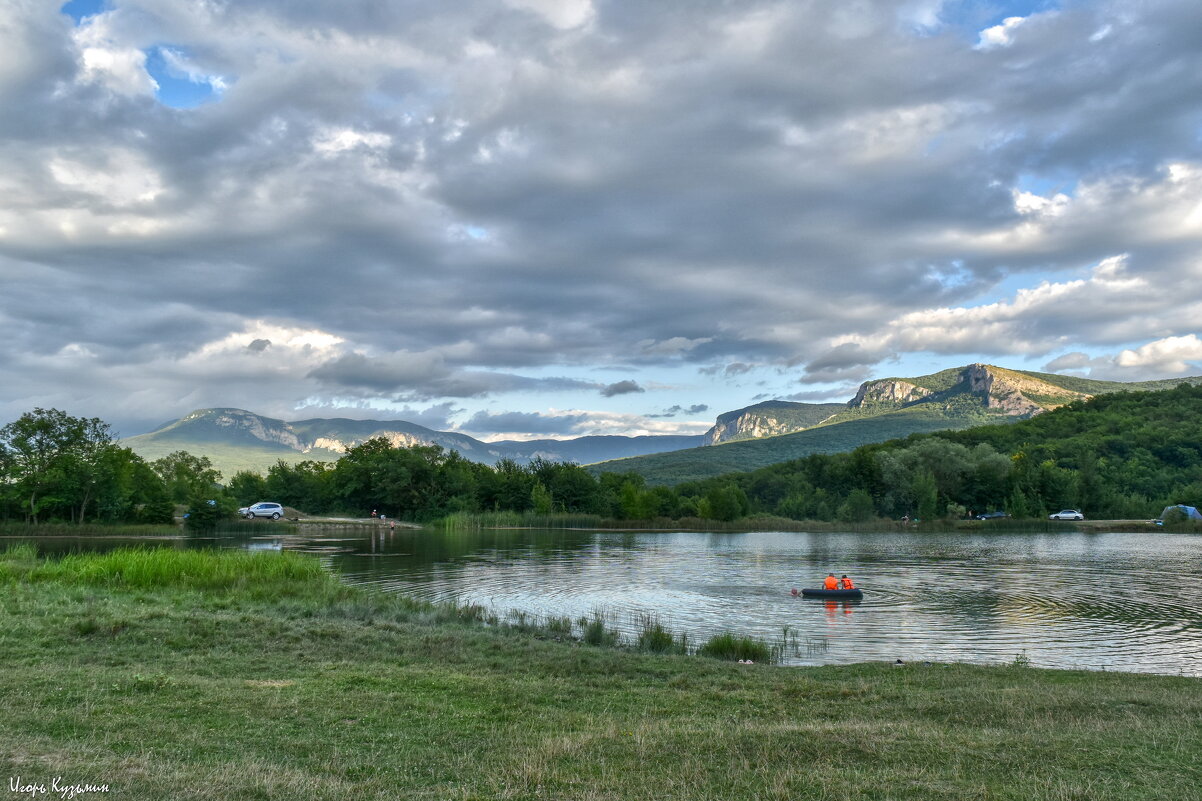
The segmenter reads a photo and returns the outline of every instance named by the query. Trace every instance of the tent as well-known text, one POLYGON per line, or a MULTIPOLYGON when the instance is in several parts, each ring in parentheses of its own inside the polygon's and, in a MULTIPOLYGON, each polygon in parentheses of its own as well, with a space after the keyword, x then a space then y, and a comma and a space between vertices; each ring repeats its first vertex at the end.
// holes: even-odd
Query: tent
POLYGON ((1162 520, 1175 510, 1180 510, 1185 516, 1186 520, 1202 520, 1202 515, 1196 507, 1179 504, 1165 507, 1161 514, 1159 519, 1162 520))

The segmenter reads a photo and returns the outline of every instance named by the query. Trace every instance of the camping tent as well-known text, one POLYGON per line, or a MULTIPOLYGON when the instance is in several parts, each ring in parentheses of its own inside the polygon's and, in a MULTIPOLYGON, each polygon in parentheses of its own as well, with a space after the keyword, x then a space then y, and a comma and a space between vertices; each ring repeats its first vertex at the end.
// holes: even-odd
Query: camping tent
POLYGON ((1161 514, 1159 519, 1163 520, 1175 510, 1179 510, 1185 515, 1185 519, 1190 520, 1202 520, 1202 515, 1196 507, 1179 504, 1165 507, 1161 514))

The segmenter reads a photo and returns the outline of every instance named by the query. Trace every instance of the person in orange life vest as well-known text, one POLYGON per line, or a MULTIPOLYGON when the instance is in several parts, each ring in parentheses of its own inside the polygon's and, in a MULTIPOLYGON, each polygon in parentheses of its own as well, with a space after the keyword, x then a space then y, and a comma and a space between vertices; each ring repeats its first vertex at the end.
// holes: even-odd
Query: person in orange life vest
POLYGON ((838 581, 833 573, 829 573, 824 582, 824 588, 828 590, 833 590, 838 589, 838 581))
POLYGON ((855 589, 854 583, 848 576, 844 574, 840 580, 839 585, 839 589, 855 589))

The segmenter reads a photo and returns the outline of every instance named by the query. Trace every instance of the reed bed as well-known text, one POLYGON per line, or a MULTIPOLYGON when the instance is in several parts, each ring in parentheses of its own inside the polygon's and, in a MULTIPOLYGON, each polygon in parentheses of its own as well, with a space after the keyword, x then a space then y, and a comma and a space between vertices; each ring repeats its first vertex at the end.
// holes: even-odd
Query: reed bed
POLYGON ((0 537, 79 537, 98 536, 121 537, 152 537, 179 536, 181 532, 180 526, 173 524, 113 524, 91 523, 77 524, 62 522, 39 523, 35 524, 18 521, 0 521, 0 537))
MULTIPOLYGON (((68 584, 140 589, 165 588, 171 587, 212 590, 247 587, 269 587, 276 591, 286 591, 291 584, 305 587, 337 585, 337 580, 323 569, 318 561, 304 555, 288 552, 255 553, 246 551, 217 551, 138 547, 116 549, 103 553, 72 553, 57 559, 41 561, 29 567, 22 577, 32 581, 53 581, 68 584)), ((27 563, 30 546, 20 546, 5 553, 5 563, 27 563)))

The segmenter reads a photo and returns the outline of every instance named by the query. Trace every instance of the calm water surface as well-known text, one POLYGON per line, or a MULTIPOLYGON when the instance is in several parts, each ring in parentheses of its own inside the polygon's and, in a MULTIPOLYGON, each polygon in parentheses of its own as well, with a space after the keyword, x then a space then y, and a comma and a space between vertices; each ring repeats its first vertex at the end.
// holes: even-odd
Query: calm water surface
POLYGON ((722 534, 515 530, 460 533, 408 530, 370 535, 330 533, 324 536, 268 537, 228 545, 315 551, 347 580, 429 600, 479 604, 504 617, 513 613, 576 618, 601 612, 624 634, 637 632, 639 615, 653 615, 695 643, 727 629, 779 642, 788 630, 787 664, 831 664, 894 659, 999 663, 1023 657, 1036 666, 1145 672, 1202 676, 1202 536, 1186 534, 1040 534, 756 533, 722 534), (863 602, 831 602, 794 598, 789 589, 818 585, 827 572, 849 573, 866 592, 863 602))

